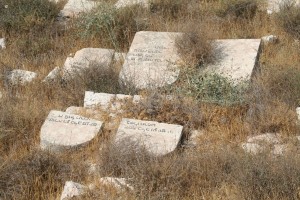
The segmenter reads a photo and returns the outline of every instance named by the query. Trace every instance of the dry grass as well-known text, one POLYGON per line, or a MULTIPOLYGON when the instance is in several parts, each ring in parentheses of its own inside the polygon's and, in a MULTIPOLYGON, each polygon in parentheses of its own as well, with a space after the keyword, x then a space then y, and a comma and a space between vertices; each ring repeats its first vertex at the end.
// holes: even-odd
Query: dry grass
MULTIPOLYGON (((97 16, 87 14, 70 25, 70 29, 59 26, 50 17, 46 24, 37 16, 31 17, 28 23, 20 22, 24 30, 17 32, 11 29, 1 29, 1 34, 7 38, 7 49, 0 52, 1 89, 4 95, 0 102, 0 199, 54 199, 59 197, 65 181, 72 180, 86 184, 98 180, 86 176, 86 162, 100 163, 100 176, 116 176, 131 178, 130 182, 136 189, 132 192, 118 193, 112 190, 109 197, 99 190, 92 191, 82 198, 89 199, 241 199, 298 199, 300 173, 298 168, 300 160, 297 153, 276 158, 263 154, 256 156, 245 154, 238 146, 247 136, 270 132, 282 133, 286 138, 299 134, 299 128, 296 124, 295 108, 299 105, 300 96, 299 67, 300 58, 299 45, 293 41, 297 36, 297 12, 291 9, 292 14, 285 18, 282 12, 277 15, 269 16, 261 8, 261 2, 250 3, 245 0, 234 0, 232 4, 224 4, 219 1, 191 1, 190 5, 184 1, 158 1, 154 0, 149 10, 138 7, 130 7, 118 10, 108 10, 103 14, 100 9, 93 12, 105 18, 91 18, 97 16), (136 31, 142 30, 157 31, 175 31, 188 33, 181 39, 182 53, 193 70, 198 69, 193 66, 213 60, 211 45, 206 39, 247 38, 259 38, 268 34, 279 35, 279 43, 264 46, 261 56, 261 68, 260 73, 243 96, 243 101, 225 106, 211 102, 195 101, 195 94, 183 93, 186 74, 185 73, 175 87, 146 93, 147 98, 138 106, 128 105, 127 110, 121 117, 128 117, 183 125, 186 138, 192 129, 203 129, 205 138, 199 138, 198 150, 188 150, 181 148, 172 154, 162 158, 154 158, 142 151, 132 151, 131 145, 116 147, 110 144, 113 134, 110 129, 105 128, 103 134, 90 148, 80 151, 75 155, 71 154, 53 155, 36 150, 39 143, 39 129, 51 109, 63 110, 68 107, 83 105, 84 90, 113 93, 135 93, 135 91, 126 91, 118 85, 118 65, 107 71, 103 71, 96 67, 78 76, 76 81, 65 84, 42 85, 40 82, 47 73, 56 66, 62 66, 67 55, 85 47, 115 48, 119 51, 127 51, 136 31), (19 68, 39 72, 38 81, 23 87, 6 86, 3 81, 5 73, 10 70, 19 68), (90 30, 81 22, 93 22, 90 30), (164 98, 165 94, 173 95, 173 102, 164 98), (27 30, 33 24, 40 25, 33 30, 27 30), (100 145, 105 147, 99 152, 100 145)), ((1 1, 0 10, 4 8, 1 1)))

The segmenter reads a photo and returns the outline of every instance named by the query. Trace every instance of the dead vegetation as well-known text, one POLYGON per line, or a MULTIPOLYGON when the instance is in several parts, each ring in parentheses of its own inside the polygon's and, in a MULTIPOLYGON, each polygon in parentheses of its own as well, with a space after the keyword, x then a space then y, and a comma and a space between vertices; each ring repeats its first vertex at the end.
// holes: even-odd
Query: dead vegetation
MULTIPOLYGON (((250 135, 271 132, 282 133, 285 137, 299 135, 299 130, 295 108, 299 105, 300 84, 299 79, 300 61, 299 44, 293 39, 299 39, 299 12, 293 7, 285 7, 277 14, 268 16, 262 8, 264 2, 241 0, 219 1, 193 1, 189 4, 184 1, 152 1, 149 11, 138 6, 114 10, 107 0, 109 9, 104 13, 100 9, 75 20, 69 30, 55 26, 55 16, 60 8, 51 5, 41 8, 50 9, 47 16, 28 15, 25 22, 19 15, 14 25, 5 21, 11 18, 4 5, 15 5, 16 0, 0 2, 0 35, 7 37, 7 49, 0 52, 0 60, 1 78, 8 71, 17 68, 35 71, 40 74, 39 80, 31 85, 20 87, 5 86, 2 79, 0 84, 3 97, 0 101, 0 199, 55 199, 60 195, 64 182, 69 180, 87 182, 92 181, 85 178, 87 159, 100 165, 99 173, 103 176, 121 176, 129 179, 135 190, 123 193, 111 192, 112 196, 103 198, 103 193, 96 190, 90 192, 82 199, 113 199, 117 197, 131 199, 298 199, 300 184, 299 157, 297 153, 276 158, 263 154, 252 156, 241 151, 238 145, 250 135), (88 159, 84 151, 80 152, 70 160, 70 155, 53 155, 35 150, 39 143, 39 134, 40 128, 50 110, 63 110, 70 106, 80 106, 83 102, 84 90, 91 90, 101 92, 135 94, 136 91, 128 91, 118 85, 119 68, 116 66, 104 72, 99 66, 77 78, 75 82, 43 85, 38 82, 55 66, 62 66, 67 55, 85 47, 113 48, 119 51, 127 51, 135 33, 140 30, 185 32, 184 37, 178 39, 179 51, 186 61, 184 67, 189 68, 173 88, 165 88, 159 91, 145 93, 147 97, 139 106, 128 106, 128 110, 123 116, 183 125, 186 138, 194 128, 204 130, 205 138, 199 138, 199 148, 195 150, 188 150, 181 148, 173 154, 163 158, 153 158, 142 151, 136 152, 126 146, 116 147, 109 145, 113 134, 106 128, 99 143, 105 147, 99 152, 99 146, 88 150, 90 156, 88 159), (210 39, 243 38, 259 38, 268 34, 278 35, 280 39, 278 43, 265 46, 262 52, 260 61, 261 67, 260 74, 252 81, 251 86, 241 93, 226 85, 226 89, 216 90, 220 79, 207 79, 208 83, 205 89, 196 73, 200 66, 214 61, 214 49, 210 39), (161 96, 172 95, 173 102, 161 96), (190 84, 189 80, 198 80, 196 86, 190 84), (219 103, 225 99, 227 104, 219 103), (190 88, 185 85, 194 86, 190 88)), ((33 5, 25 3, 15 13, 32 12, 33 5)))

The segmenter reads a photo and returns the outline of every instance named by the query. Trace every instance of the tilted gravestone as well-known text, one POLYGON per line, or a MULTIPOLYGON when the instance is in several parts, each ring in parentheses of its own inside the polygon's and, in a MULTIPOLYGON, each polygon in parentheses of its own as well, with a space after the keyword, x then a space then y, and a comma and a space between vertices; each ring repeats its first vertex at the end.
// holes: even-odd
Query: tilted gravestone
POLYGON ((65 149, 70 149, 75 147, 79 147, 87 144, 95 138, 99 133, 103 123, 100 121, 95 120, 86 118, 78 115, 69 114, 64 112, 52 110, 49 114, 41 128, 40 138, 41 142, 40 145, 42 149, 49 149, 55 151, 59 151, 65 149))
POLYGON ((175 43, 176 37, 181 36, 181 33, 161 32, 152 32, 142 31, 136 33, 131 46, 127 55, 119 76, 120 82, 129 87, 134 87, 139 89, 154 88, 160 87, 174 83, 177 79, 180 71, 178 67, 180 60, 175 43))
POLYGON ((158 156, 162 156, 172 152, 176 149, 181 139, 183 127, 179 125, 168 124, 151 121, 147 121, 123 118, 118 129, 117 133, 115 137, 115 141, 117 145, 125 145, 130 144, 134 149, 137 145, 138 148, 145 148, 146 151, 153 155, 158 156))
POLYGON ((226 39, 224 40, 215 40, 216 50, 216 62, 208 66, 207 69, 210 72, 214 72, 222 76, 226 77, 236 83, 250 80, 255 71, 259 67, 258 64, 261 42, 261 39, 226 39))

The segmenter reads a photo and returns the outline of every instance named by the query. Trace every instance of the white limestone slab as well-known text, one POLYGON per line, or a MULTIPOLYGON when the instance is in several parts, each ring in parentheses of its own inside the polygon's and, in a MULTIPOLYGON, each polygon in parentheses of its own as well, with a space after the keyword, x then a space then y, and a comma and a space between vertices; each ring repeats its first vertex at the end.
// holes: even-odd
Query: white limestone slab
POLYGON ((97 6, 97 1, 87 0, 68 0, 63 9, 63 10, 60 11, 60 16, 65 17, 75 17, 79 15, 81 13, 87 12, 91 10, 97 6))
POLYGON ((264 151, 264 147, 258 144, 254 143, 244 143, 243 142, 242 147, 246 153, 250 153, 255 155, 264 151))
POLYGON ((109 69, 112 59, 114 55, 115 51, 111 49, 93 48, 85 48, 76 52, 73 58, 72 57, 68 57, 65 62, 64 64, 63 71, 64 77, 72 76, 73 75, 79 73, 84 69, 86 69, 90 67, 96 67, 94 66, 101 68, 105 70, 109 69))
POLYGON ((119 9, 119 8, 123 8, 128 6, 139 5, 146 8, 149 6, 149 0, 118 0, 116 4, 115 3, 115 7, 119 9))
POLYGON ((0 38, 0 49, 5 49, 6 47, 5 38, 0 38))
POLYGON ((98 107, 104 109, 108 109, 111 104, 111 103, 115 97, 115 94, 101 93, 95 93, 91 91, 87 91, 85 92, 84 103, 84 107, 87 108, 93 108, 98 107))
POLYGON ((266 133, 264 134, 259 135, 252 137, 248 138, 247 142, 250 143, 259 143, 274 144, 278 144, 280 143, 280 139, 278 135, 273 133, 266 133))
POLYGON ((147 121, 123 118, 118 129, 117 133, 115 137, 115 141, 117 145, 121 145, 125 141, 130 141, 142 148, 143 147, 150 153, 156 156, 162 156, 172 152, 176 149, 180 141, 182 134, 183 127, 179 125, 168 124, 151 121, 147 121))
POLYGON ((9 83, 15 85, 24 85, 31 82, 35 79, 37 78, 37 73, 23 70, 19 69, 14 70, 10 71, 6 78, 9 83))
POLYGON ((127 183, 127 179, 123 178, 107 177, 102 177, 104 178, 100 178, 99 182, 104 185, 106 185, 114 187, 119 190, 123 190, 127 188, 131 190, 135 189, 130 185, 127 183))
POLYGON ((75 182, 71 181, 66 181, 65 184, 63 191, 61 195, 60 200, 67 200, 77 196, 83 195, 85 193, 88 188, 88 187, 85 186, 75 182))
POLYGON ((99 133, 103 123, 100 121, 95 120, 86 118, 79 115, 74 115, 59 111, 52 110, 49 114, 41 128, 40 139, 41 140, 40 145, 42 149, 59 150, 66 148, 79 147, 85 145, 94 139, 99 133))
POLYGON ((160 87, 174 83, 177 79, 180 71, 178 65, 180 61, 180 58, 177 52, 175 41, 176 37, 180 36, 182 33, 160 32, 154 32, 142 31, 136 33, 131 46, 127 55, 123 66, 121 70, 119 78, 121 83, 125 85, 132 86, 139 89, 154 88, 160 87))
POLYGON ((215 64, 211 64, 207 67, 207 71, 216 73, 228 78, 234 82, 237 83, 250 80, 253 73, 254 73, 255 69, 258 65, 257 60, 258 62, 261 40, 262 39, 227 39, 223 40, 216 40, 215 42, 217 49, 217 59, 215 64))

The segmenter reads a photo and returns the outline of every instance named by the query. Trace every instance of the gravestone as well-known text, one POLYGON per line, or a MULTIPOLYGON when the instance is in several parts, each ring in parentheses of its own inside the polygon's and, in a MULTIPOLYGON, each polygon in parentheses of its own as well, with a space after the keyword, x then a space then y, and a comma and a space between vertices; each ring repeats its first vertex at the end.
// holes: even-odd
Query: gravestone
POLYGON ((179 75, 179 69, 178 65, 180 60, 175 43, 176 37, 181 36, 181 33, 161 32, 154 32, 142 31, 136 33, 131 46, 127 55, 119 76, 120 82, 124 85, 130 87, 132 86, 139 89, 154 88, 160 87, 174 83, 177 79, 179 75))
POLYGON ((223 40, 215 40, 216 48, 216 62, 212 64, 208 65, 207 69, 209 72, 213 72, 218 74, 231 80, 235 83, 237 83, 250 80, 255 71, 259 67, 258 65, 259 55, 260 51, 261 39, 227 39, 223 40))
POLYGON ((16 85, 24 85, 31 82, 35 79, 37 78, 37 73, 29 71, 19 69, 15 69, 15 70, 10 71, 7 76, 6 79, 9 84, 16 85))
POLYGON ((115 52, 113 49, 91 48, 85 48, 80 50, 75 53, 74 57, 68 57, 65 62, 64 64, 63 71, 63 77, 66 78, 72 77, 75 74, 81 73, 84 69, 89 69, 87 68, 95 67, 100 68, 104 70, 108 70, 112 61, 115 52))
POLYGON ((148 7, 149 5, 149 0, 118 0, 118 1, 115 5, 115 7, 119 9, 119 8, 123 8, 128 6, 139 5, 143 7, 148 7))
POLYGON ((146 151, 156 156, 162 156, 170 153, 176 149, 180 141, 182 134, 183 127, 179 125, 168 124, 151 121, 147 121, 123 118, 118 129, 117 133, 115 137, 115 141, 117 145, 125 145, 123 141, 129 142, 129 145, 138 146, 138 148, 145 148, 146 151))
POLYGON ((102 122, 95 120, 86 118, 79 115, 74 115, 59 111, 52 110, 49 114, 41 128, 41 132, 40 137, 41 141, 40 145, 42 149, 49 149, 54 151, 58 151, 66 148, 69 149, 82 146, 87 144, 91 141, 98 135, 100 130, 102 126, 102 122))

